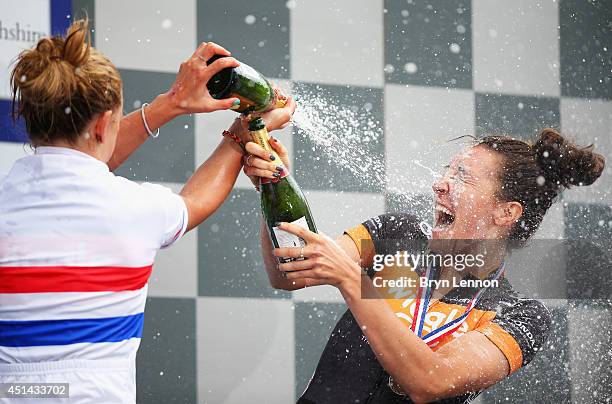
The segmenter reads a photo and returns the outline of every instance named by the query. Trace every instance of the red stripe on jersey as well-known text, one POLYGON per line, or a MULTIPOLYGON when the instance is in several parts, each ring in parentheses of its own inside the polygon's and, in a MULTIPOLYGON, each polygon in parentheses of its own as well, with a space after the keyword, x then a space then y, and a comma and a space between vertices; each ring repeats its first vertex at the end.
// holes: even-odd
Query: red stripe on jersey
POLYGON ((35 293, 58 292, 90 292, 138 290, 145 286, 151 273, 152 265, 144 267, 93 267, 59 266, 9 267, 0 267, 0 293, 35 293))

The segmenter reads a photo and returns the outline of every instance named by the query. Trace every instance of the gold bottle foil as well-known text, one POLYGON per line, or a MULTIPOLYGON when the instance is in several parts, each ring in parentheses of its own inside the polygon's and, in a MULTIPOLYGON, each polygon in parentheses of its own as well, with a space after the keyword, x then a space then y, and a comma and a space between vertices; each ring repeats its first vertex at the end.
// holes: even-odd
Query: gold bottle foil
MULTIPOLYGON (((262 129, 254 131, 250 131, 250 134, 253 141, 258 144, 268 152, 276 157, 275 161, 282 162, 282 161, 274 149, 271 147, 269 139, 270 139, 269 134, 266 128, 262 128, 262 129)), ((288 171, 284 166, 283 169, 280 173, 280 177, 278 179, 260 178, 262 184, 273 182, 277 182, 281 179, 289 175, 288 171)))
POLYGON ((270 137, 268 132, 266 128, 262 128, 262 129, 254 131, 250 131, 250 134, 253 141, 258 144, 268 152, 275 155, 278 159, 278 156, 274 150, 271 146, 269 142, 270 137))

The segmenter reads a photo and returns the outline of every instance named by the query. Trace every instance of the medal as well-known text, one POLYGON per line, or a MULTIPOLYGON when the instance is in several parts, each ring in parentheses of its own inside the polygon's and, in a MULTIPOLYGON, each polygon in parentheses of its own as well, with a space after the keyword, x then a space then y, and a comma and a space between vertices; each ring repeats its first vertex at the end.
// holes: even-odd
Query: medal
MULTIPOLYGON (((431 281, 437 274, 437 270, 432 265, 428 265, 425 275, 427 279, 427 283, 425 287, 419 286, 417 294, 411 327, 411 330, 426 343, 430 347, 443 337, 455 331, 467 318, 469 314, 480 298, 482 294, 487 288, 481 288, 472 298, 469 302, 464 313, 454 320, 424 335, 423 330, 425 318, 431 297, 431 281)), ((505 262, 502 263, 495 272, 486 279, 489 280, 497 280, 502 276, 505 266, 505 262)), ((393 392, 399 395, 406 395, 399 388, 390 375, 388 385, 393 392)))

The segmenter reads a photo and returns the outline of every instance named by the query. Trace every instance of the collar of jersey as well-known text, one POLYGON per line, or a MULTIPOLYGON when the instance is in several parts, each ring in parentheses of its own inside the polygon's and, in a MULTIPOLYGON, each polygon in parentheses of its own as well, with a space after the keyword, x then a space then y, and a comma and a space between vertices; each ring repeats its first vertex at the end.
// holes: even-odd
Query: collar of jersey
POLYGON ((99 160, 92 156, 78 150, 66 147, 48 146, 39 146, 35 148, 35 154, 39 155, 46 154, 50 154, 72 156, 82 158, 96 163, 105 167, 107 171, 109 170, 107 164, 99 160))

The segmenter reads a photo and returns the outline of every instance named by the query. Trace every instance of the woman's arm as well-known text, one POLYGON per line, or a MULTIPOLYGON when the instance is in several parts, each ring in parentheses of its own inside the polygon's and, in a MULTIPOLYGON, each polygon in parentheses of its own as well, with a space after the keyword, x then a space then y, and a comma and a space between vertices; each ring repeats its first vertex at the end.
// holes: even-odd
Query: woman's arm
MULTIPOLYGON (((340 290, 346 302, 376 355, 378 360, 404 392, 416 403, 434 401, 481 390, 492 385, 506 377, 509 373, 508 361, 498 347, 479 331, 471 331, 447 344, 436 351, 431 350, 425 342, 405 326, 393 312, 384 299, 361 299, 361 293, 368 293, 362 289, 361 281, 356 279, 343 284, 340 290)), ((368 280, 362 287, 375 289, 368 280)))
MULTIPOLYGON (((156 97, 145 109, 145 116, 149 127, 153 132, 168 122, 180 115, 190 113, 200 113, 228 109, 232 107, 237 99, 232 98, 220 100, 216 100, 211 97, 205 84, 215 74, 224 68, 238 66, 239 64, 235 59, 228 57, 219 59, 210 65, 206 65, 206 61, 216 54, 230 56, 229 52, 220 46, 211 42, 202 43, 189 59, 182 63, 174 83, 169 91, 156 97)), ((149 137, 142 121, 141 110, 139 109, 122 118, 114 152, 108 163, 111 172, 118 167, 149 137)))
MULTIPOLYGON (((279 269, 287 274, 288 281, 298 281, 304 278, 315 279, 338 287, 379 361, 400 387, 414 402, 426 402, 480 390, 493 384, 507 376, 509 372, 509 364, 499 348, 478 331, 472 331, 434 351, 403 324, 383 299, 362 299, 362 294, 375 294, 375 289, 367 277, 363 277, 361 267, 332 240, 292 224, 282 223, 280 228, 303 238, 308 244, 303 253, 308 259, 280 265, 279 269)), ((292 248, 274 249, 274 256, 298 257, 301 249, 292 248)))

